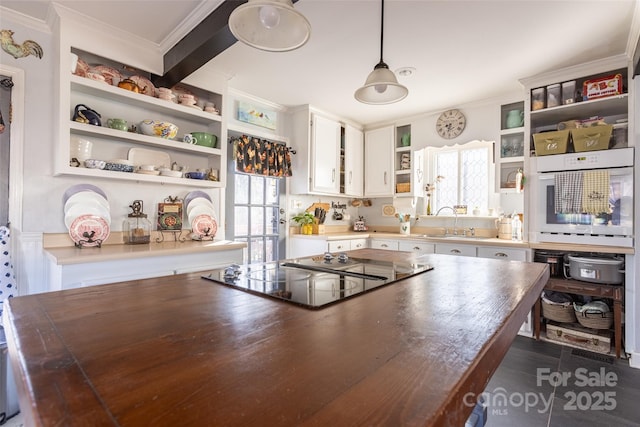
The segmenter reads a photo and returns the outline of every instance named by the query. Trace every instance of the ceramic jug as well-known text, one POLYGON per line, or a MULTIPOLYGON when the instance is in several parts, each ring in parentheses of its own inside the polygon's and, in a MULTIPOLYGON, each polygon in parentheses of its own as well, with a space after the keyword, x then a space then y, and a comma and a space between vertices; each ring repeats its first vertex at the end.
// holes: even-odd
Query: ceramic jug
POLYGON ((102 126, 101 119, 101 115, 95 111, 83 104, 79 104, 75 106, 73 120, 78 122, 85 123, 98 126, 102 126))
POLYGON ((523 126, 524 122, 524 112, 521 110, 512 110, 508 112, 506 120, 506 128, 514 128, 523 126))

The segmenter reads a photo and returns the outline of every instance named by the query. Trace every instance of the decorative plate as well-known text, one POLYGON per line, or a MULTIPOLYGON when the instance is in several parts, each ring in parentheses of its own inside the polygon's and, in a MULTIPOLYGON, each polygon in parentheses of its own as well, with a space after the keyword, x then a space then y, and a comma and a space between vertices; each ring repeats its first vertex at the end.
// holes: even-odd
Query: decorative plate
POLYGON ((161 215, 158 219, 158 224, 161 230, 180 230, 182 227, 182 221, 179 214, 171 212, 169 213, 165 213, 161 215))
POLYGON ((81 215, 72 222, 69 228, 69 235, 74 242, 83 246, 97 246, 106 240, 110 233, 110 229, 105 219, 97 215, 81 215))
POLYGON ((92 191, 99 194, 108 200, 106 194, 103 190, 96 186, 91 184, 77 184, 68 188, 63 195, 63 201, 65 204, 72 195, 82 191, 92 191))
POLYGON ((154 97, 156 93, 156 89, 152 82, 143 76, 139 76, 131 76, 129 79, 135 82, 139 87, 142 91, 143 94, 154 97))
POLYGON ((211 201, 211 197, 205 192, 198 190, 194 190, 196 191, 192 191, 187 194, 184 200, 184 204, 187 208, 188 207, 190 202, 194 199, 200 197, 202 197, 210 201, 211 201))
POLYGON ((105 81, 110 85, 114 85, 112 84, 115 77, 118 81, 122 79, 122 74, 117 70, 111 67, 103 65, 98 65, 90 67, 90 71, 99 73, 105 77, 105 81))
POLYGON ((217 222, 210 215, 202 214, 204 215, 199 215, 193 219, 192 224, 192 231, 197 234, 201 236, 215 236, 217 229, 217 222))
POLYGON ((394 216, 396 212, 396 210, 394 206, 392 205, 383 205, 382 210, 383 216, 394 216))

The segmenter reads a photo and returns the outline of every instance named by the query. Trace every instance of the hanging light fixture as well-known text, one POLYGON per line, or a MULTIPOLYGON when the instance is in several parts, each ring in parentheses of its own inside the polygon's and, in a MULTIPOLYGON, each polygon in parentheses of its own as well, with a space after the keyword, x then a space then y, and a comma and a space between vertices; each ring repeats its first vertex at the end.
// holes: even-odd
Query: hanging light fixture
POLYGON ((248 2, 234 9, 229 18, 229 27, 233 35, 239 40, 251 46, 262 50, 280 52, 293 50, 299 48, 307 42, 310 36, 311 28, 309 21, 299 12, 295 10, 291 0, 249 0, 248 2))
POLYGON ((389 69, 387 64, 383 60, 383 38, 384 16, 384 0, 382 0, 381 28, 380 47, 380 62, 375 66, 373 71, 368 76, 364 85, 355 92, 355 98, 362 103, 379 105, 397 102, 405 98, 408 94, 408 89, 404 86, 399 84, 394 73, 389 69))

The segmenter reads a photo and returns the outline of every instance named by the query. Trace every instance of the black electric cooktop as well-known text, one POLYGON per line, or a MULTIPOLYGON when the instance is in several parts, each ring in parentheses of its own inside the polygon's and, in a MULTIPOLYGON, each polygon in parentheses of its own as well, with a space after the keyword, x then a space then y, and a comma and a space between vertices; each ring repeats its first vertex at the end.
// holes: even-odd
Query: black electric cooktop
POLYGON ((355 258, 348 258, 344 253, 336 256, 328 254, 286 261, 280 261, 240 266, 233 265, 223 269, 214 270, 203 278, 248 292, 289 302, 316 309, 336 303, 408 277, 433 269, 431 265, 400 262, 394 262, 355 258))

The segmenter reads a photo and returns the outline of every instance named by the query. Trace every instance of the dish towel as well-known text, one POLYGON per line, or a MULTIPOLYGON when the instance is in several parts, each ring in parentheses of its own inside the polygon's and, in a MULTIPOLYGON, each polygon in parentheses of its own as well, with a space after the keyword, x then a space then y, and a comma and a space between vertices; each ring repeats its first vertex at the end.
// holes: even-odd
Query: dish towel
POLYGON ((10 257, 10 232, 9 228, 5 226, 1 226, 0 229, 0 313, 2 312, 3 306, 3 302, 7 299, 13 297, 17 290, 13 268, 10 257))
POLYGON ((582 213, 583 178, 583 172, 564 172, 555 174, 555 213, 559 214, 582 213))
POLYGON ((602 170, 584 171, 584 179, 582 201, 582 209, 584 213, 598 214, 601 213, 609 213, 610 179, 609 171, 602 170))

